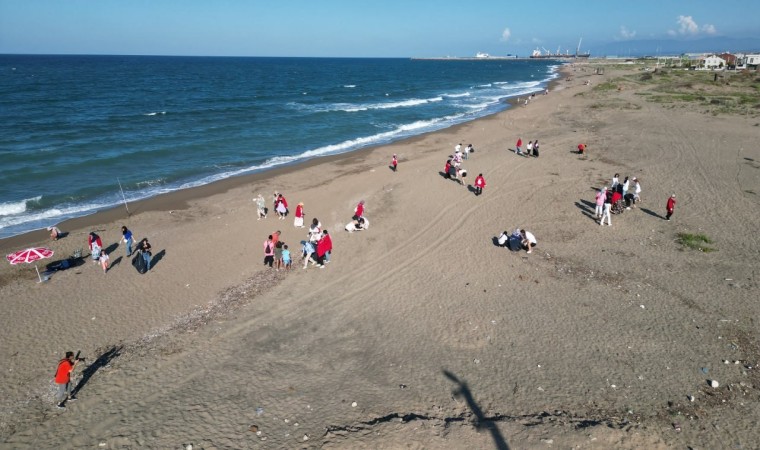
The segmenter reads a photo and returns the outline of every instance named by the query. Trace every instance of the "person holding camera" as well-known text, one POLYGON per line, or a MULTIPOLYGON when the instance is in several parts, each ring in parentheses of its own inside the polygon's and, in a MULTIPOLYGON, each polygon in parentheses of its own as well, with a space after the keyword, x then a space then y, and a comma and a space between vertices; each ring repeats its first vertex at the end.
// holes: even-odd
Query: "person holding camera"
POLYGON ((55 383, 57 384, 58 388, 56 395, 56 404, 59 409, 63 409, 67 400, 75 402, 76 398, 72 393, 72 389, 71 374, 78 363, 84 359, 74 355, 73 351, 67 351, 64 358, 59 361, 55 376, 55 383))

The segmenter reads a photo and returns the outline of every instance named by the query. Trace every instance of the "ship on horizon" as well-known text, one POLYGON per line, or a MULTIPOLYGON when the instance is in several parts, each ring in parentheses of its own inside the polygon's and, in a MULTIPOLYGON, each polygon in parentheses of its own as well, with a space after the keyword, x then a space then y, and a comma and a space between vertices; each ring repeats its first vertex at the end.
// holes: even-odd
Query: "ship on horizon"
POLYGON ((530 58, 537 59, 562 59, 585 58, 590 58, 590 52, 580 53, 580 46, 583 38, 580 38, 575 54, 571 54, 567 50, 565 54, 561 53, 559 47, 555 53, 553 53, 542 47, 543 51, 543 54, 540 49, 536 48, 531 54, 530 58))

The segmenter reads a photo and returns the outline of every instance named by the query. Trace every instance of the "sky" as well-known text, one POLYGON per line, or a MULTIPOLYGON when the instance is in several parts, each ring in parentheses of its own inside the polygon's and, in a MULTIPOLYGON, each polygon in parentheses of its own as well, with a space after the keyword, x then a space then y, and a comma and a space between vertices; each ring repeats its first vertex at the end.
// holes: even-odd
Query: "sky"
POLYGON ((0 0, 0 54, 85 54, 140 55, 359 57, 409 57, 472 56, 479 51, 495 55, 528 55, 536 47, 573 52, 582 37, 581 51, 613 47, 643 40, 693 40, 703 38, 760 38, 760 0, 724 0, 720 2, 703 0, 545 0, 541 2, 495 0, 382 0, 376 1, 344 0, 0 0))

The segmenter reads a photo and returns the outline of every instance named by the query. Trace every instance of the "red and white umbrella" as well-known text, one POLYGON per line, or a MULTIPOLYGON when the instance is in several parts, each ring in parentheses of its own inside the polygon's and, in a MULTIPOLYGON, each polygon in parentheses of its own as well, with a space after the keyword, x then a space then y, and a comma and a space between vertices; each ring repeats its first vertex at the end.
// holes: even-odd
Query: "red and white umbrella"
MULTIPOLYGON (((53 250, 43 247, 38 247, 34 248, 30 248, 6 255, 6 259, 13 265, 24 263, 31 263, 41 259, 53 257, 54 252, 53 250)), ((36 264, 34 265, 37 272, 40 283, 43 281, 36 264)))

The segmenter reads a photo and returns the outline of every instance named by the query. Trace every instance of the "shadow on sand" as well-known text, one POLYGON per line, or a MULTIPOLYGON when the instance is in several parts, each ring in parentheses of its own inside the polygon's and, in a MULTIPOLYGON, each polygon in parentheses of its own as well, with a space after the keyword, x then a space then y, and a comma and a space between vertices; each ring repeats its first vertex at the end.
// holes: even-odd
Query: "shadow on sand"
POLYGON ((474 399, 467 383, 459 378, 451 372, 447 370, 443 370, 443 374, 457 386, 452 390, 452 394, 456 397, 464 398, 476 418, 474 425, 477 431, 484 429, 488 430, 492 437, 496 448, 500 450, 509 450, 510 448, 506 440, 492 419, 485 417, 480 407, 474 399))
POLYGON ((82 377, 75 387, 72 391, 72 396, 76 396, 84 387, 93 375, 100 369, 108 365, 112 361, 121 355, 123 348, 122 344, 110 348, 97 357, 98 358, 82 372, 82 377))

